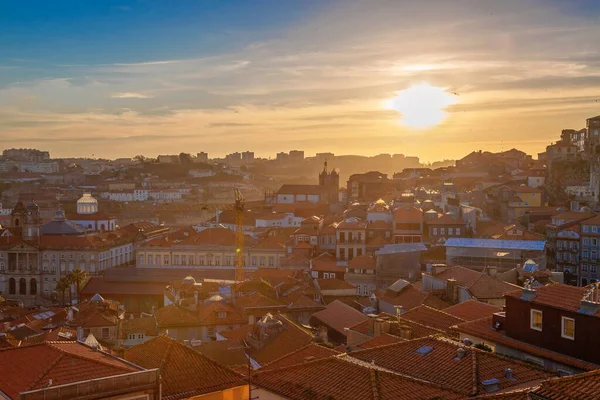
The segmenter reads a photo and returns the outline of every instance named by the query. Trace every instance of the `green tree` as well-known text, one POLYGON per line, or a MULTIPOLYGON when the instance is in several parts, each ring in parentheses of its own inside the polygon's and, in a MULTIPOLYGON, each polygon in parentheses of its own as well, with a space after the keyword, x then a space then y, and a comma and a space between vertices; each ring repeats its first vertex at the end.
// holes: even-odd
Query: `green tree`
POLYGON ((78 303, 79 303, 80 299, 80 290, 87 278, 87 273, 80 269, 81 268, 77 268, 69 274, 69 276, 70 282, 76 286, 76 295, 78 303))
POLYGON ((71 285, 70 281, 68 277, 69 276, 62 276, 57 283, 56 287, 56 291, 60 293, 61 293, 61 297, 62 301, 61 303, 64 307, 65 301, 65 292, 70 289, 71 285))

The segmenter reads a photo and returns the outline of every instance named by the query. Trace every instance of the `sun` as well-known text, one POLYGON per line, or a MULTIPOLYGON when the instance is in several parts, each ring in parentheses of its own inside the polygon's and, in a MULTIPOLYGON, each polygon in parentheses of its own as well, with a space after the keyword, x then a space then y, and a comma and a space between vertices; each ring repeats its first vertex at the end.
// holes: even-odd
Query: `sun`
POLYGON ((406 89, 397 92, 395 97, 385 102, 385 108, 399 112, 402 116, 401 122, 405 125, 412 128, 422 129, 434 126, 442 122, 446 115, 445 109, 449 106, 457 103, 456 95, 448 93, 445 88, 437 87, 424 83, 422 84, 414 85, 406 89))

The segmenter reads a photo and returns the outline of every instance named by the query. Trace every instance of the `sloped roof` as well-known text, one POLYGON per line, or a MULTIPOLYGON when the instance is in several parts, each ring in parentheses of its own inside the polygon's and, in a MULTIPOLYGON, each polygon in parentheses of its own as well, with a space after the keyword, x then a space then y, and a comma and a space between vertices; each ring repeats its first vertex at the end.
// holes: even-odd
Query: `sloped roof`
POLYGON ((160 336, 125 350, 124 358, 129 361, 148 369, 159 368, 162 381, 163 398, 170 400, 182 399, 245 385, 242 377, 237 373, 221 365, 200 353, 195 351, 179 342, 166 336, 160 336))
POLYGON ((466 321, 471 321, 491 316, 493 313, 501 311, 502 307, 479 301, 472 299, 468 300, 444 309, 446 313, 453 315, 466 321))
MULTIPOLYGON (((559 283, 536 287, 535 290, 535 297, 528 301, 533 304, 538 304, 561 309, 573 312, 577 312, 581 307, 581 301, 588 288, 584 287, 578 287, 559 283)), ((520 298, 522 294, 522 288, 518 288, 506 294, 507 297, 516 298, 520 298)), ((600 316, 600 311, 594 315, 596 316, 600 316)))
POLYGON ((352 259, 347 265, 352 268, 369 269, 376 269, 376 259, 370 254, 364 254, 359 256, 352 259))
POLYGON ((442 398, 450 400, 461 396, 437 385, 428 383, 386 372, 364 364, 359 364, 346 357, 331 357, 275 370, 270 370, 256 374, 253 380, 254 384, 278 395, 289 399, 300 400, 329 399, 362 400, 368 399, 391 400, 408 400, 418 397, 422 399, 437 399, 442 398))
POLYGON ((465 321, 463 319, 425 305, 421 305, 403 313, 401 316, 403 319, 408 320, 446 332, 450 332, 450 327, 465 321))
POLYGON ((266 370, 280 369, 294 365, 301 364, 305 362, 313 361, 330 357, 339 354, 339 352, 335 350, 316 344, 312 343, 267 364, 262 367, 261 371, 266 370))
POLYGON ((405 341, 405 339, 385 333, 380 335, 366 341, 360 344, 359 347, 363 349, 368 349, 381 346, 388 345, 405 341))
POLYGON ((419 223, 423 221, 423 216, 422 211, 414 207, 410 206, 401 206, 394 210, 393 214, 393 218, 394 222, 407 223, 419 223))
POLYGON ((315 279, 315 280, 320 290, 337 290, 350 289, 354 289, 357 287, 343 280, 339 279, 315 279))
POLYGON ((412 340, 366 350, 359 350, 351 353, 352 357, 367 362, 373 362, 378 366, 399 373, 447 387, 451 387, 465 396, 471 396, 487 393, 482 382, 491 379, 498 379, 500 388, 504 390, 527 383, 537 383, 554 375, 539 368, 526 363, 517 361, 470 347, 464 346, 456 342, 440 338, 428 337, 412 340), (505 377, 505 370, 510 368, 513 372, 514 381, 505 377), (457 357, 459 348, 465 353, 461 359, 457 357), (425 355, 419 354, 418 350, 429 351, 425 355))
POLYGON ((0 386, 3 392, 12 398, 16 400, 21 392, 43 388, 51 379, 54 386, 124 374, 141 370, 117 358, 74 341, 62 341, 58 342, 46 342, 39 344, 0 350, 0 386))
POLYGON ((584 399, 588 399, 597 398, 600 391, 600 370, 580 374, 551 379, 543 382, 539 388, 535 389, 531 393, 544 399, 551 400, 584 399))
POLYGON ((520 289, 519 286, 506 282, 500 280, 483 273, 467 268, 459 266, 445 268, 434 277, 442 280, 455 279, 458 285, 467 288, 472 295, 478 299, 484 299, 501 298, 507 293, 520 289))
POLYGON ((395 306, 402 306, 405 310, 409 310, 420 305, 424 304, 437 309, 443 309, 449 306, 448 304, 432 294, 415 287, 415 286, 409 284, 399 292, 395 292, 390 290, 378 290, 374 292, 378 299, 386 302, 395 306))
POLYGON ((362 313, 342 302, 337 299, 328 305, 326 309, 313 314, 312 317, 323 324, 333 329, 337 332, 345 336, 346 336, 345 328, 353 326, 363 321, 368 319, 368 317, 362 313))

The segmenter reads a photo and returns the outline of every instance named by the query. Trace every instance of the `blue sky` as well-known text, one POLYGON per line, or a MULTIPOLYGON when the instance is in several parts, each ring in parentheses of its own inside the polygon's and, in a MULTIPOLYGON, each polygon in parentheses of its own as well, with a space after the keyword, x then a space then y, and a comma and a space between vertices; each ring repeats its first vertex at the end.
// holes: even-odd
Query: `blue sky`
POLYGON ((427 160, 459 157, 477 148, 501 149, 509 144, 533 153, 543 150, 545 144, 557 138, 562 127, 582 127, 587 116, 600 114, 600 59, 597 39, 600 35, 600 1, 592 0, 431 0, 423 1, 399 0, 235 0, 227 1, 199 0, 157 1, 149 0, 5 1, 0 3, 0 147, 43 147, 58 156, 95 154, 111 156, 206 150, 215 155, 249 149, 266 156, 293 146, 312 152, 359 153, 401 152, 418 155, 427 160), (450 107, 444 122, 423 132, 401 125, 402 116, 381 106, 398 92, 422 81, 460 94, 460 101, 450 107), (444 146, 431 147, 432 141, 444 146))

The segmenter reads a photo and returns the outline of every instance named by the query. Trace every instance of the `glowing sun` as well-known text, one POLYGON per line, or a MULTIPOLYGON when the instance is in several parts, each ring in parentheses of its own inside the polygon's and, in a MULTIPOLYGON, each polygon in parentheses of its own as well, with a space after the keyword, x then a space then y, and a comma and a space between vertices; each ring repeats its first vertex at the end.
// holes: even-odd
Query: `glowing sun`
POLYGON ((426 84, 418 84, 397 92, 395 97, 385 102, 385 108, 399 112, 402 116, 402 123, 408 127, 417 128, 426 128, 437 125, 445 118, 446 114, 445 109, 449 106, 457 102, 457 95, 448 93, 445 88, 437 87, 426 84))

